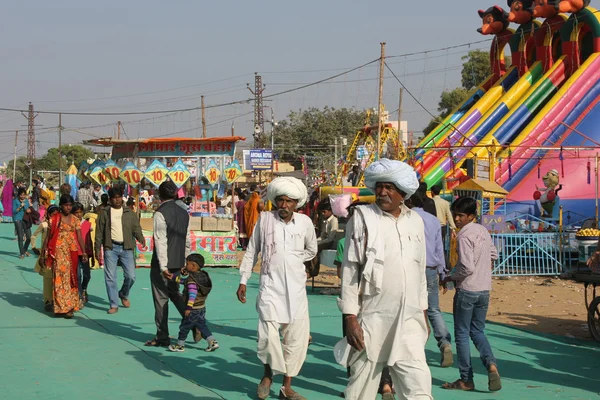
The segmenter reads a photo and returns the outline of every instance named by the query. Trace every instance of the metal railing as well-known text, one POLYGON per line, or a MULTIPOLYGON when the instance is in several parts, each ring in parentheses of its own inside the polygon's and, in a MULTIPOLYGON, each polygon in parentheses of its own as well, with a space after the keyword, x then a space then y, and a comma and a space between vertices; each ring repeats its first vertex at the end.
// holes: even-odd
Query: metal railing
POLYGON ((562 253, 560 234, 556 233, 517 233, 515 234, 493 234, 492 238, 498 252, 498 258, 494 264, 492 273, 494 276, 523 275, 557 275, 561 274, 563 268, 562 253))

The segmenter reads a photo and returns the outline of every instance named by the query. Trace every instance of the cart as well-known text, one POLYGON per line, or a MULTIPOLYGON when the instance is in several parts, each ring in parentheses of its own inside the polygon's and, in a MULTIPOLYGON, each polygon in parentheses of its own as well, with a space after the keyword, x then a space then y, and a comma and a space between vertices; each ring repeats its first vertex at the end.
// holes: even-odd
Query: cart
MULTIPOLYGON (((584 284, 584 297, 587 314, 588 327, 592 336, 595 340, 600 342, 600 293, 597 293, 597 287, 600 287, 600 267, 596 266, 589 269, 582 269, 574 274, 574 281, 584 284)), ((584 238, 578 237, 579 244, 579 263, 584 265, 587 260, 596 249, 598 238, 594 237, 584 238)))

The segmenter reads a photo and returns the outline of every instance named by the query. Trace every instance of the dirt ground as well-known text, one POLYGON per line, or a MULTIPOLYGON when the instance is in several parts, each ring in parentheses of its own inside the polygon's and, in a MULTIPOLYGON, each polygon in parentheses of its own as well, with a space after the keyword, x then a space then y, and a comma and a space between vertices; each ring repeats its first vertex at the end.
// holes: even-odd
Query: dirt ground
MULTIPOLYGON (((593 340, 587 326, 587 316, 584 301, 584 285, 570 280, 565 280, 554 277, 512 277, 508 279, 494 279, 487 320, 533 331, 561 335, 568 337, 593 340)), ((338 293, 333 287, 340 286, 335 270, 322 266, 320 276, 315 279, 315 291, 320 289, 323 294, 338 293)), ((440 304, 442 311, 452 313, 452 306, 453 290, 443 295, 440 291, 440 304)))

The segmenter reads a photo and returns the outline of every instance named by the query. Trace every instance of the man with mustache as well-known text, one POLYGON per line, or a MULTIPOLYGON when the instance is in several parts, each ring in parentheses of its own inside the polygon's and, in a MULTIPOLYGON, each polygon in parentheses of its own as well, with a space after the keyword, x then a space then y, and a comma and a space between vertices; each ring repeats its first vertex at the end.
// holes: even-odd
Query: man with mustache
POLYGON ((366 186, 376 194, 376 204, 357 207, 346 228, 345 251, 342 267, 342 290, 339 305, 346 323, 346 339, 351 349, 346 361, 352 372, 345 393, 346 399, 375 399, 383 369, 388 366, 397 395, 401 399, 431 399, 431 374, 426 362, 424 347, 429 333, 427 321, 428 297, 426 275, 426 261, 424 223, 419 215, 404 205, 404 201, 417 191, 419 184, 415 171, 407 164, 396 160, 382 159, 371 164, 364 172, 366 186))
POLYGON ((261 212, 240 267, 241 278, 237 296, 240 302, 246 303, 246 285, 251 275, 259 253, 261 253, 260 281, 256 307, 259 314, 258 335, 258 357, 264 365, 264 374, 257 390, 258 398, 265 399, 269 397, 274 374, 284 374, 283 385, 279 393, 279 399, 302 400, 306 399, 291 388, 292 378, 298 375, 306 357, 310 331, 306 285, 305 262, 313 259, 317 253, 317 239, 311 219, 308 216, 294 212, 307 201, 307 188, 299 179, 288 177, 281 177, 273 180, 267 188, 267 196, 277 211, 261 212))

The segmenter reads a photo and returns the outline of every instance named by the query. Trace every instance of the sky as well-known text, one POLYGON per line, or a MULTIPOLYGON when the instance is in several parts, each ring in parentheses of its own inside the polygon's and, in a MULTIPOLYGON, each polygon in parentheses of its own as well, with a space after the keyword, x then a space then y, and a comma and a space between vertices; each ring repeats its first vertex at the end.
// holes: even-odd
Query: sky
MULTIPOLYGON (((99 2, 62 0, 52 1, 32 0, 5 2, 1 27, 3 56, 0 80, 0 108, 25 109, 31 101, 36 110, 68 112, 126 112, 161 111, 200 107, 200 95, 205 95, 207 131, 209 137, 230 135, 233 122, 236 135, 249 137, 252 133, 252 102, 214 108, 218 104, 249 99, 253 95, 245 88, 248 82, 253 88, 255 71, 262 75, 266 96, 321 80, 377 59, 380 53, 380 42, 386 41, 386 55, 388 64, 424 108, 405 93, 402 115, 411 130, 421 131, 431 118, 428 112, 435 114, 440 92, 460 86, 461 56, 474 49, 489 49, 490 42, 476 43, 490 38, 475 32, 482 25, 476 10, 494 5, 473 0, 450 2, 439 0, 409 2, 381 0, 375 3, 354 0, 256 1, 207 1, 107 0, 99 2), (472 45, 439 51, 430 51, 467 43, 472 45)), ((191 111, 148 115, 86 116, 62 115, 63 144, 78 144, 83 140, 115 135, 117 121, 122 121, 124 137, 201 137, 201 111, 191 111)), ((268 99, 265 114, 269 120, 272 109, 275 121, 283 119, 291 112, 312 107, 353 107, 360 109, 377 107, 379 65, 374 63, 335 79, 268 99)), ((19 112, 0 112, 0 161, 10 161, 13 156, 15 130, 20 130, 16 149, 19 155, 26 155, 26 120, 19 112)), ((36 155, 40 156, 58 143, 58 115, 40 114, 36 119, 36 155)), ((386 71, 384 85, 384 101, 387 111, 397 110, 400 84, 386 71)))

